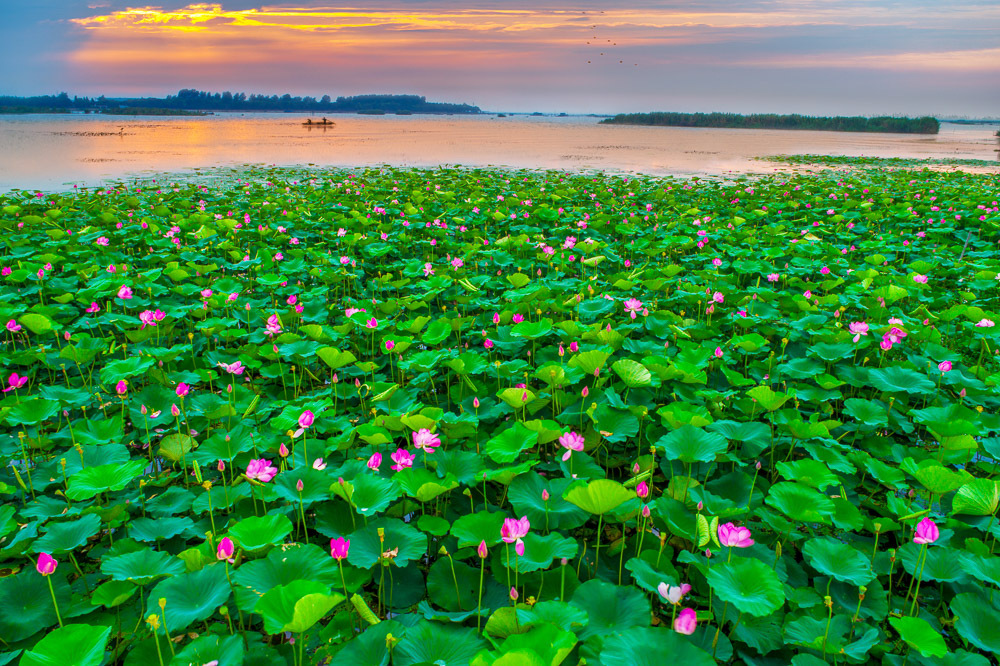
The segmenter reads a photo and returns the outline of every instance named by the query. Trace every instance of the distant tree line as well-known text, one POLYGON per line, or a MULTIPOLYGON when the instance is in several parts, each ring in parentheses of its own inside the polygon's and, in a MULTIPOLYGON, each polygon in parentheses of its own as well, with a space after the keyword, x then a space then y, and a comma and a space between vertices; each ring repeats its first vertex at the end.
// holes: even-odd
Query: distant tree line
POLYGON ((604 124, 722 128, 816 130, 851 132, 874 132, 936 134, 939 130, 939 121, 932 117, 868 117, 858 116, 816 117, 799 115, 759 114, 744 115, 729 113, 694 113, 655 112, 651 113, 621 114, 601 121, 604 124))
POLYGON ((214 93, 192 89, 181 89, 178 94, 160 98, 144 98, 110 99, 102 95, 96 98, 70 96, 66 93, 29 97, 0 96, 0 108, 16 109, 22 112, 68 112, 74 110, 98 110, 119 108, 166 109, 201 111, 288 111, 326 113, 474 114, 482 112, 478 107, 467 104, 428 102, 425 97, 413 95, 361 95, 332 99, 328 94, 318 98, 309 96, 271 95, 226 92, 214 93))

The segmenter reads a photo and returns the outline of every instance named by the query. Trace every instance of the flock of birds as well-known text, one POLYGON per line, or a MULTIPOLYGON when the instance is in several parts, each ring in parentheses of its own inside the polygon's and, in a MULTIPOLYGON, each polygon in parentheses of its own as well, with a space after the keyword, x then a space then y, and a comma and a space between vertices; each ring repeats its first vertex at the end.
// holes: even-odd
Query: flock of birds
MULTIPOLYGON (((612 41, 612 39, 607 39, 602 43, 596 33, 591 39, 593 41, 586 41, 587 45, 601 46, 607 48, 605 44, 610 44, 612 47, 617 46, 617 42, 612 41)), ((598 26, 595 24, 590 27, 596 32, 598 26)), ((606 52, 602 51, 598 54, 602 57, 606 56, 606 52)), ((624 64, 624 60, 620 59, 618 64, 624 64)), ((587 60, 587 64, 593 64, 591 60, 587 60)), ((633 63, 634 66, 638 66, 638 63, 633 63)), ((603 11, 599 13, 603 13, 603 11)))

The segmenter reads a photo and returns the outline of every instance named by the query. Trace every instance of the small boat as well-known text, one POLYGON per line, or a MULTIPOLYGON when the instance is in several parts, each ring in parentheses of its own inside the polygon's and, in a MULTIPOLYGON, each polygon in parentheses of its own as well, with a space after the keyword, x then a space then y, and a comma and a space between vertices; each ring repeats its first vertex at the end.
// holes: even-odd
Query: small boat
POLYGON ((332 121, 331 121, 324 117, 319 121, 314 121, 311 119, 309 119, 305 122, 301 124, 304 126, 332 126, 336 124, 332 121))

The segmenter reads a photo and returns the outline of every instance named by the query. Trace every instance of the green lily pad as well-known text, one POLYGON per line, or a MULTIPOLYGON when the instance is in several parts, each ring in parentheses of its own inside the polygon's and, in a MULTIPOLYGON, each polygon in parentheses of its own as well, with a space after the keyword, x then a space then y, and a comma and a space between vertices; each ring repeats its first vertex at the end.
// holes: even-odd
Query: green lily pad
POLYGON ((111 631, 110 627, 93 626, 85 624, 69 624, 51 631, 29 651, 25 652, 19 663, 25 666, 54 666, 58 664, 73 664, 77 666, 98 666, 104 662, 105 649, 111 631))
POLYGON ((760 617, 771 614, 783 605, 785 597, 781 584, 772 568, 758 560, 739 558, 730 562, 712 566, 707 575, 708 582, 719 599, 732 605, 741 612, 760 617))

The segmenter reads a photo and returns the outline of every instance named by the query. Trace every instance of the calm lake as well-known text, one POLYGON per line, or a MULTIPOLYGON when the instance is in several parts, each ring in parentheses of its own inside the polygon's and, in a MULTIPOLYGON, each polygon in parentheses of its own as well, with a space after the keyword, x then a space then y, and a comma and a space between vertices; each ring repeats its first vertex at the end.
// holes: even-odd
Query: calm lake
POLYGON ((755 157, 779 154, 814 153, 837 155, 998 160, 997 125, 962 125, 944 122, 939 135, 868 134, 802 131, 609 126, 592 117, 398 116, 334 115, 332 127, 306 127, 304 114, 259 114, 142 118, 127 116, 63 115, 0 116, 0 193, 13 188, 64 189, 74 184, 95 185, 107 180, 140 178, 207 167, 251 164, 349 166, 383 165, 410 166, 464 165, 636 172, 652 174, 719 175, 728 172, 768 173, 783 168, 778 164, 756 161, 755 157))

